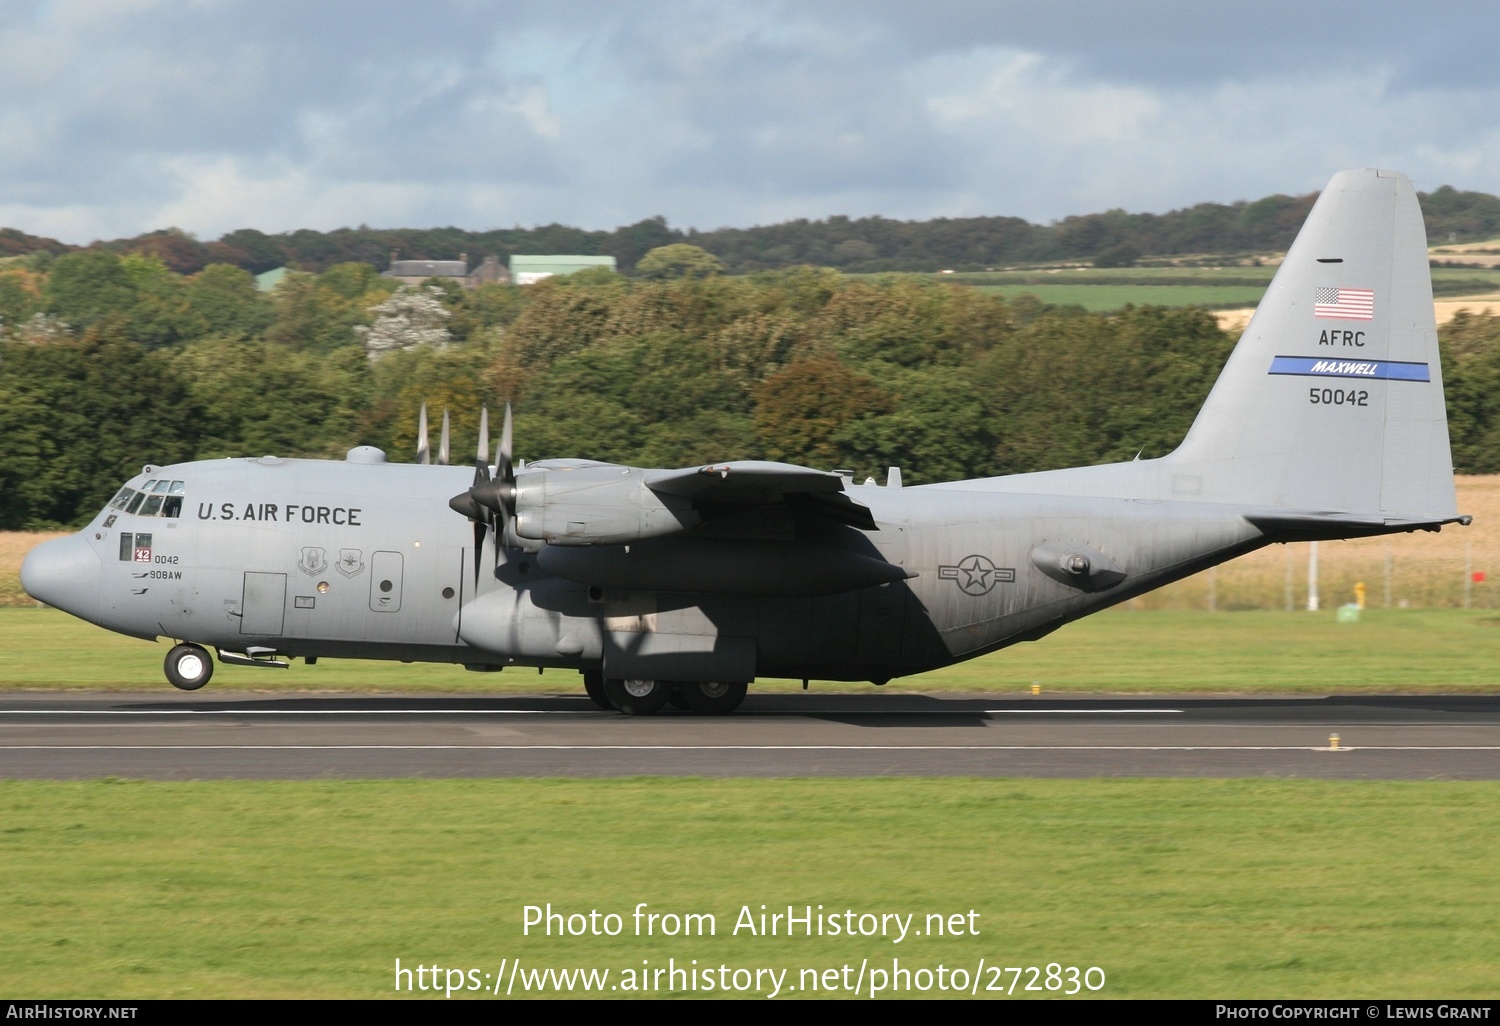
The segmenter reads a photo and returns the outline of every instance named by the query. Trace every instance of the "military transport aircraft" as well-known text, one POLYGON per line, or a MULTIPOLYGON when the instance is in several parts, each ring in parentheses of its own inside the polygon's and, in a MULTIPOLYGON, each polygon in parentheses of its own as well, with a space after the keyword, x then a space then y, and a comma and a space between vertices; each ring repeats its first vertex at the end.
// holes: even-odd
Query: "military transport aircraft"
MULTIPOLYGON (((883 682, 1042 637, 1070 621, 1273 542, 1347 538, 1469 523, 1457 513, 1422 214, 1410 181, 1394 172, 1366 169, 1338 173, 1323 192, 1182 445, 1165 458, 905 488, 895 467, 882 485, 845 474, 771 462, 739 461, 680 469, 648 469, 567 458, 514 466, 508 406, 494 466, 482 428, 474 472, 451 466, 426 464, 425 414, 419 464, 391 464, 377 448, 355 447, 342 462, 263 457, 144 467, 80 534, 43 543, 26 557, 21 581, 34 598, 123 635, 177 639, 165 662, 168 681, 188 691, 207 683, 213 668, 209 647, 227 664, 283 667, 290 656, 449 662, 484 671, 516 666, 577 668, 596 703, 631 714, 653 713, 668 703, 705 713, 730 713, 757 676, 883 682)), ((1076 384, 1108 403, 1108 382, 1080 379, 1076 384)))

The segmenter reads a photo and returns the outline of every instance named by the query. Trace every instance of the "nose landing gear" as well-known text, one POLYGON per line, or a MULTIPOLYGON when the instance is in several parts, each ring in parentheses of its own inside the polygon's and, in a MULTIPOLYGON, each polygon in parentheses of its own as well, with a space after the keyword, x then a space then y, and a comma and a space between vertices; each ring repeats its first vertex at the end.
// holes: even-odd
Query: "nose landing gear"
POLYGON ((201 647, 193 644, 178 644, 170 650, 164 662, 164 670, 167 680, 176 688, 186 691, 194 691, 203 687, 211 678, 213 671, 213 662, 207 651, 201 647))

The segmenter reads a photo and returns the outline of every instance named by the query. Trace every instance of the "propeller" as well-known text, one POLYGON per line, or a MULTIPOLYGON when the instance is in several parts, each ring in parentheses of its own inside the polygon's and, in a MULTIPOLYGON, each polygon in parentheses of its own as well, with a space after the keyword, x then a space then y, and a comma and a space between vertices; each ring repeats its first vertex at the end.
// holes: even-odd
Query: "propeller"
POLYGON ((495 561, 498 568, 502 548, 515 514, 516 482, 512 458, 513 450, 512 442, 513 434, 511 405, 507 402, 505 411, 495 474, 491 479, 489 463, 488 407, 482 407, 474 481, 469 489, 449 499, 449 506, 475 523, 475 573, 477 586, 480 560, 486 531, 495 531, 495 561))
POLYGON ((428 434, 427 406, 425 400, 420 406, 417 451, 417 464, 426 466, 430 461, 428 434))
POLYGON ((446 407, 444 410, 437 464, 441 466, 449 465, 450 447, 450 419, 449 412, 446 407))

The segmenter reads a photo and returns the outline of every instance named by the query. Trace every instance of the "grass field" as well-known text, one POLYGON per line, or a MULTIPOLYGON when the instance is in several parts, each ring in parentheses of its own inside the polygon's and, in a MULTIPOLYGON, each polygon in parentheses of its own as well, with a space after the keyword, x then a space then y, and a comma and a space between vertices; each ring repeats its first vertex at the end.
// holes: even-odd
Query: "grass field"
MULTIPOLYGON (((1107 269, 1081 266, 1067 266, 945 274, 939 279, 978 285, 998 285, 1068 283, 1095 285, 1122 285, 1131 284, 1179 286, 1210 285, 1267 286, 1278 269, 1274 266, 1232 266, 1182 267, 1143 266, 1107 269)), ((1476 276, 1486 273, 1469 271, 1476 276)))
POLYGON ((1372 784, 1286 781, 748 780, 637 779, 613 781, 439 781, 179 784, 127 782, 0 784, 0 994, 29 997, 373 997, 394 995, 395 962, 503 972, 502 959, 521 959, 523 969, 593 967, 620 970, 682 965, 785 968, 794 987, 803 969, 907 967, 1044 966, 1101 967, 1106 997, 1494 997, 1499 987, 1500 863, 1492 856, 1500 818, 1493 785, 1458 783, 1372 784), (732 932, 742 906, 761 907, 906 914, 960 913, 978 936, 766 937, 732 932), (620 913, 625 928, 618 938, 522 935, 523 906, 550 903, 556 911, 620 913), (634 937, 630 914, 640 901, 656 912, 714 914, 714 937, 634 937))
POLYGON ((1091 312, 1102 312, 1120 309, 1129 304, 1135 305, 1229 307, 1253 306, 1259 302, 1264 292, 1264 287, 1197 285, 1188 286, 1143 284, 1139 285, 1097 285, 1060 283, 1036 285, 990 285, 976 286, 980 291, 1003 295, 1009 300, 1021 295, 1032 295, 1048 305, 1079 306, 1091 312))
MULTIPOLYGON (((1220 309, 1254 307, 1260 301, 1276 270, 1274 266, 1226 266, 1222 267, 1147 267, 1100 269, 1088 267, 964 273, 937 276, 940 280, 960 282, 1011 298, 1028 293, 1051 305, 1076 305, 1095 313, 1116 310, 1126 305, 1199 306, 1220 309)), ((1500 292, 1500 274, 1494 269, 1432 268, 1433 295, 1445 300, 1461 297, 1491 295, 1500 292)))

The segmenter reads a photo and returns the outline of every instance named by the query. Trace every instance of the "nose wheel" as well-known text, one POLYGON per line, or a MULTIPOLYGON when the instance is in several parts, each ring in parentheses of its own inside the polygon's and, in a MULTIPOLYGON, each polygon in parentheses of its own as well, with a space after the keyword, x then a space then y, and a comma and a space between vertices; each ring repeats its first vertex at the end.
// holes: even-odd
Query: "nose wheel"
POLYGON ((211 678, 213 671, 213 662, 207 651, 200 646, 189 644, 179 644, 172 648, 165 659, 164 670, 167 680, 176 688, 186 691, 194 691, 203 687, 211 678))

